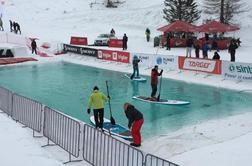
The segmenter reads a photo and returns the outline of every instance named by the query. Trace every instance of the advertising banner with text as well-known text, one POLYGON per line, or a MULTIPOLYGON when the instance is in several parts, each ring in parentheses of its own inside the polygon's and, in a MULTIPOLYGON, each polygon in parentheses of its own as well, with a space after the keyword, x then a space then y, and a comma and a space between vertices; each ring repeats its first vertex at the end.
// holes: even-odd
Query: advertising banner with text
POLYGON ((222 77, 229 80, 246 81, 252 81, 252 64, 250 63, 240 63, 225 61, 223 61, 222 64, 222 77))
POLYGON ((178 70, 178 58, 177 56, 169 55, 161 55, 157 54, 159 55, 155 55, 153 59, 154 60, 153 63, 154 65, 158 65, 159 67, 160 68, 166 70, 178 70))
POLYGON ((122 39, 110 39, 109 42, 109 47, 123 48, 121 47, 123 47, 123 43, 122 39))
POLYGON ((130 63, 130 53, 128 52, 117 51, 109 50, 100 50, 99 49, 97 58, 100 59, 111 61, 113 61, 125 63, 130 63))
POLYGON ((70 52, 82 55, 85 55, 90 56, 97 57, 97 50, 95 49, 90 48, 86 47, 82 47, 74 46, 66 44, 63 45, 63 50, 67 52, 70 52))
POLYGON ((219 60, 202 59, 194 58, 188 58, 179 56, 179 69, 186 70, 196 71, 209 73, 214 74, 221 74, 221 61, 219 60))
POLYGON ((86 37, 80 37, 72 36, 70 42, 70 44, 77 45, 88 45, 88 42, 86 37))
POLYGON ((131 53, 130 63, 132 63, 133 57, 136 56, 137 56, 140 61, 139 64, 139 66, 143 65, 144 66, 150 67, 154 65, 153 64, 152 62, 154 61, 153 58, 154 55, 152 54, 138 53, 131 53))

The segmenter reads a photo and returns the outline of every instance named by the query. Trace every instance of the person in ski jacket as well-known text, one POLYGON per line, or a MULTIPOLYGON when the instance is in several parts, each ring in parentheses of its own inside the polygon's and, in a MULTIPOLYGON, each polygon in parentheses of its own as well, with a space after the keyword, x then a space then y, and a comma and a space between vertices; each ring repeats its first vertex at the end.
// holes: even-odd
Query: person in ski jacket
POLYGON ((158 72, 158 65, 155 65, 151 72, 151 84, 152 90, 151 97, 154 99, 156 99, 156 95, 158 82, 158 76, 161 76, 163 72, 163 70, 160 71, 162 72, 158 72))
POLYGON ((231 58, 231 62, 235 62, 235 56, 236 50, 238 47, 238 46, 235 41, 234 39, 232 40, 231 41, 231 42, 228 48, 228 52, 230 53, 231 58))
POLYGON ((170 33, 167 33, 166 38, 166 50, 171 50, 170 42, 171 38, 171 37, 170 33))
POLYGON ((198 58, 199 58, 200 47, 199 42, 200 41, 196 41, 194 45, 195 53, 195 57, 198 58))
POLYGON ((214 53, 214 55, 212 59, 215 60, 220 60, 220 56, 216 50, 214 53))
POLYGON ((32 53, 33 55, 34 51, 37 56, 37 45, 35 39, 32 39, 31 45, 32 53))
POLYGON ((208 57, 208 50, 210 49, 208 43, 209 42, 205 42, 203 45, 202 49, 203 57, 203 58, 207 59, 208 57))
POLYGON ((115 30, 112 28, 110 32, 111 36, 115 36, 115 30))
POLYGON ((123 50, 127 50, 127 46, 128 36, 127 38, 126 34, 124 34, 123 39, 123 50))
POLYGON ((13 23, 10 19, 9 21, 10 25, 10 32, 13 32, 13 23))
POLYGON ((4 31, 2 18, 0 16, 0 30, 3 31, 4 31))
POLYGON ((191 57, 191 53, 193 45, 193 41, 191 37, 188 37, 187 41, 186 39, 186 57, 191 57))
POLYGON ((96 85, 93 89, 93 91, 90 96, 88 102, 88 107, 87 112, 89 115, 91 111, 90 111, 93 106, 93 110, 95 122, 95 127, 98 128, 98 127, 103 131, 104 113, 104 101, 109 101, 107 100, 111 97, 108 96, 108 97, 101 92, 100 92, 98 87, 96 85))
POLYGON ((132 105, 129 103, 125 103, 124 106, 124 111, 126 116, 128 120, 128 126, 131 130, 131 134, 133 139, 133 142, 129 144, 136 147, 142 146, 141 145, 141 135, 140 131, 142 126, 144 122, 143 114, 132 105))
POLYGON ((147 42, 151 41, 150 40, 150 35, 151 33, 149 28, 147 28, 145 32, 147 42))
POLYGON ((132 65, 133 63, 133 73, 130 78, 133 79, 135 76, 136 73, 136 77, 139 77, 139 68, 138 63, 140 62, 140 58, 139 60, 138 57, 135 55, 133 58, 132 65))

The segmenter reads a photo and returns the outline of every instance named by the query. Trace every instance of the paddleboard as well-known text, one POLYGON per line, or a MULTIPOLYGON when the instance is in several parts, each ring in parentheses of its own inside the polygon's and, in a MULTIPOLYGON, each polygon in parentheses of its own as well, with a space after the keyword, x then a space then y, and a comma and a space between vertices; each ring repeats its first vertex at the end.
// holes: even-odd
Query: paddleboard
POLYGON ((131 98, 138 100, 146 102, 159 104, 170 105, 186 105, 191 103, 188 101, 171 100, 163 99, 158 100, 160 101, 154 100, 152 99, 154 98, 142 96, 134 96, 131 98))
MULTIPOLYGON (((112 125, 108 119, 104 118, 103 128, 106 132, 110 132, 111 134, 116 136, 119 137, 120 137, 127 140, 132 140, 132 136, 130 130, 123 126, 119 124, 113 125, 112 125)), ((95 124, 94 116, 91 116, 90 119, 91 122, 94 126, 95 124)))
MULTIPOLYGON (((135 81, 139 81, 142 82, 146 81, 146 78, 142 77, 138 76, 140 77, 135 77, 132 79, 131 80, 135 81)), ((130 77, 132 75, 128 74, 125 74, 126 77, 130 79, 130 77)))

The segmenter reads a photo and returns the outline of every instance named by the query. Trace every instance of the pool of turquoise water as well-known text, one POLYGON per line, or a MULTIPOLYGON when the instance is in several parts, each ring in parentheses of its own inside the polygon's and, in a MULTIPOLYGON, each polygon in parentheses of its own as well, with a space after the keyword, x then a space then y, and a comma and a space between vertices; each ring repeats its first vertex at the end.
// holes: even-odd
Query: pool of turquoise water
MULTIPOLYGON (((252 111, 252 95, 229 90, 193 84, 167 79, 163 79, 162 86, 161 98, 191 101, 191 105, 179 106, 173 106, 152 104, 134 100, 132 98, 133 95, 140 95, 149 96, 151 90, 149 77, 147 77, 147 82, 133 82, 125 77, 123 73, 114 71, 106 70, 79 65, 63 62, 34 65, 27 65, 7 67, 0 67, 0 85, 9 89, 19 94, 29 97, 78 119, 89 123, 89 115, 86 113, 88 98, 95 84, 106 94, 106 80, 108 80, 111 99, 111 103, 113 115, 117 123, 127 126, 127 121, 122 107, 125 102, 130 102, 144 114, 145 122, 142 129, 143 136, 148 137, 168 133, 179 129, 186 126, 213 119, 217 119, 250 111, 252 111)), ((105 116, 109 119, 108 103, 105 106, 105 116)))

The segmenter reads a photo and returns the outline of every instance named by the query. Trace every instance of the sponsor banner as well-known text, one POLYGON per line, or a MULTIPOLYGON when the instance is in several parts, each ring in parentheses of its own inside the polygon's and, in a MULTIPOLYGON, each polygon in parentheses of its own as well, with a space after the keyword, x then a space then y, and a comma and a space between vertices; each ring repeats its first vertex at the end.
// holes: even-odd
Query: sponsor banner
POLYGON ((221 74, 221 61, 217 60, 204 59, 192 58, 188 58, 179 56, 179 69, 187 70, 196 71, 204 72, 214 74, 221 74))
POLYGON ((157 54, 159 55, 154 55, 153 61, 154 60, 153 64, 155 65, 159 65, 159 68, 167 70, 178 70, 178 58, 177 56, 169 55, 161 55, 157 54))
POLYGON ((247 81, 252 81, 252 64, 250 63, 240 63, 224 61, 222 63, 222 77, 226 79, 232 80, 247 81))
POLYGON ((140 61, 139 63, 140 67, 141 65, 148 66, 148 67, 153 66, 153 63, 151 63, 155 60, 153 60, 154 56, 153 54, 136 53, 131 53, 131 64, 133 60, 134 55, 135 56, 137 56, 140 61))
POLYGON ((100 50, 99 49, 98 54, 97 58, 99 59, 102 59, 110 61, 113 61, 125 63, 129 63, 130 61, 130 53, 128 52, 117 51, 109 50, 100 50))
POLYGON ((122 39, 110 39, 109 42, 109 47, 123 48, 121 47, 123 47, 123 43, 122 39))
POLYGON ((77 45, 88 45, 88 42, 86 37, 81 37, 71 36, 70 44, 77 45))
POLYGON ((65 52, 71 52, 77 54, 90 56, 97 57, 98 51, 97 49, 94 49, 86 47, 82 47, 74 46, 66 44, 63 44, 63 48, 65 52))

